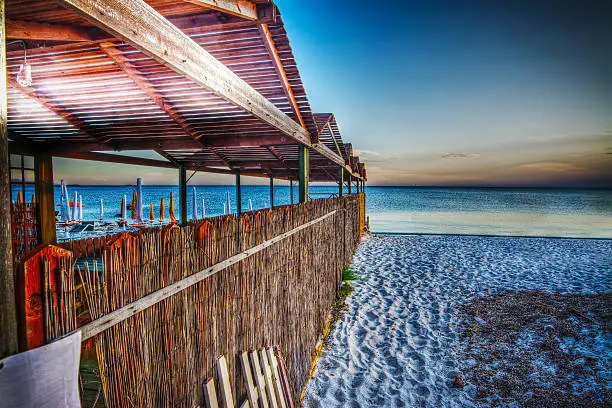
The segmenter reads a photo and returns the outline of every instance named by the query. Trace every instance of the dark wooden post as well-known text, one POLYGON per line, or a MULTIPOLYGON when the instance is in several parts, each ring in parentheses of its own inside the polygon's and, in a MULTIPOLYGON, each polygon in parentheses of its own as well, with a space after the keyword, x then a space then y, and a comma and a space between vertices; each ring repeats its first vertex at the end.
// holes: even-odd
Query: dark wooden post
POLYGON ((236 199, 237 213, 239 216, 242 212, 242 210, 241 203, 242 205, 241 185, 240 170, 236 170, 236 199))
POLYGON ((342 197, 344 193, 344 168, 342 167, 340 167, 338 173, 338 181, 339 189, 338 193, 339 197, 342 197))
POLYGON ((11 231, 11 194, 8 143, 7 116, 7 75, 6 54, 5 21, 5 0, 0 0, 0 359, 18 352, 17 315, 15 297, 15 278, 13 266, 11 231))
POLYGON ((179 166, 179 194, 180 216, 180 221, 181 225, 187 225, 187 172, 185 166, 179 166))
POLYGON ((269 186, 270 204, 270 208, 273 208, 274 206, 274 181, 273 176, 269 176, 269 186))
POLYGON ((309 154, 308 147, 304 145, 301 145, 298 147, 299 151, 299 202, 302 203, 308 201, 308 195, 309 173, 309 154))
POLYGON ((348 193, 349 195, 352 194, 352 177, 351 173, 348 173, 348 193))
POLYGON ((52 159, 52 155, 48 153, 37 153, 35 156, 35 190, 37 205, 37 222, 39 243, 56 245, 56 223, 54 199, 53 168, 52 159))
POLYGON ((294 203, 294 198, 293 183, 293 179, 290 179, 290 201, 292 206, 294 203))

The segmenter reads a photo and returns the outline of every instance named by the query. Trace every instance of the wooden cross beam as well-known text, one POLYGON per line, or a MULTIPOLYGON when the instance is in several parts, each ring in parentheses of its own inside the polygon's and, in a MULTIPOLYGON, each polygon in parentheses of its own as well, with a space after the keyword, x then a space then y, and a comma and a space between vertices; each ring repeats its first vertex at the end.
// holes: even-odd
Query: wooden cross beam
POLYGON ((288 99, 293 112, 301 125, 306 130, 306 126, 304 121, 296 99, 286 73, 270 31, 267 24, 259 24, 259 30, 267 50, 273 61, 274 68, 281 81, 283 89, 288 99))
POLYGON ((7 20, 6 31, 6 38, 11 39, 38 40, 44 40, 55 41, 55 40, 80 42, 92 40, 85 28, 74 26, 58 24, 48 24, 29 21, 13 20, 7 20))
POLYGON ((310 144, 310 134, 267 99, 260 94, 248 84, 150 6, 143 0, 55 0, 60 4, 75 11, 91 22, 131 44, 156 60, 247 111, 301 143, 310 144))
POLYGON ((184 1, 211 9, 247 19, 253 21, 258 19, 258 13, 256 5, 253 1, 245 0, 184 0, 184 1))
POLYGON ((188 136, 197 141, 202 135, 197 133, 188 122, 168 100, 151 84, 150 80, 140 73, 138 69, 125 57, 120 49, 114 43, 101 43, 99 46, 101 50, 115 62, 121 69, 134 83, 141 90, 170 117, 173 121, 179 125, 188 136))
POLYGON ((94 152, 72 153, 63 153, 59 152, 54 154, 55 156, 60 157, 74 159, 97 161, 124 164, 146 166, 162 168, 176 168, 177 166, 173 163, 165 161, 152 159, 135 157, 112 154, 94 152))
POLYGON ((309 146, 337 164, 344 165, 342 157, 320 145, 312 145, 310 133, 239 77, 151 7, 143 0, 54 0, 58 3, 73 10, 94 24, 127 42, 166 66, 206 88, 272 126, 299 143, 309 146))
POLYGON ((267 149, 279 160, 282 165, 288 169, 290 169, 290 168, 285 161, 285 159, 278 151, 274 146, 269 146, 267 149))
POLYGON ((54 113, 79 130, 93 138, 98 140, 102 144, 108 142, 108 139, 102 139, 96 134, 95 130, 90 128, 83 120, 79 118, 70 111, 46 95, 44 92, 40 91, 33 87, 22 86, 15 78, 9 76, 8 81, 10 86, 19 91, 24 95, 35 101, 50 111, 54 113))

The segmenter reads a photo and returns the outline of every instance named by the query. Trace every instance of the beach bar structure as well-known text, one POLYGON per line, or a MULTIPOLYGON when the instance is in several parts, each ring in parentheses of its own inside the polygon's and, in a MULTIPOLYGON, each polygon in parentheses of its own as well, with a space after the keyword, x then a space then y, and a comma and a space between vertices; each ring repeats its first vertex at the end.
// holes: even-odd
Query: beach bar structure
POLYGON ((0 274, 0 358, 42 345, 76 329, 83 330, 84 348, 95 350, 106 406, 197 406, 200 402, 202 381, 217 374, 213 369, 216 356, 226 355, 237 401, 246 394, 237 356, 240 351, 277 345, 286 359, 291 389, 296 400, 308 376, 317 340, 324 331, 341 277, 364 230, 366 168, 343 140, 334 114, 312 114, 279 10, 270 0, 0 0, 1 49, 0 152, 0 250, 3 259, 0 274), (53 169, 53 157, 120 163, 176 169, 179 188, 180 223, 57 245, 53 169), (242 214, 238 200, 238 214, 187 222, 187 183, 193 171, 235 175, 238 198, 243 175, 270 179, 271 208, 242 214), (274 179, 288 180, 299 185, 298 204, 274 207, 274 179), (308 186, 311 181, 338 183, 338 197, 310 201, 308 186), (115 154, 137 150, 155 150, 165 161, 115 154), (35 196, 23 199, 27 186, 35 186, 35 196), (42 299, 42 308, 33 309, 34 299, 42 299), (23 201, 13 199, 18 189, 23 201))

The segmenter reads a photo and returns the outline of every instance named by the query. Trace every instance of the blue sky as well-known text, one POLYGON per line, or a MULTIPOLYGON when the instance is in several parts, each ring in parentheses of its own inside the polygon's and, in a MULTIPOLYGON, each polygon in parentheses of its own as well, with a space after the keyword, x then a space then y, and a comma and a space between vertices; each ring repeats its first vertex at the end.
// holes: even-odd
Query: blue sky
MULTIPOLYGON (((488 185, 511 186, 612 186, 612 8, 603 1, 512 1, 506 0, 484 1, 429 1, 277 0, 314 112, 335 112, 344 140, 351 141, 368 168, 370 185, 488 185)), ((69 171, 72 166, 59 160, 56 172, 69 171)), ((162 182, 167 171, 161 171, 151 182, 162 182)), ((199 180, 217 182, 218 176, 199 180)))

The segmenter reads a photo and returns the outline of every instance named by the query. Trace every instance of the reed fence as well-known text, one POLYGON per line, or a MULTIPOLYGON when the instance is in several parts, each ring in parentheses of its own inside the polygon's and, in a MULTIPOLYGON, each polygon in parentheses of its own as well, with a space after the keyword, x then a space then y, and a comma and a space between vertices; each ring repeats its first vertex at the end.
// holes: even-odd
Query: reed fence
POLYGON ((75 279, 81 279, 88 310, 94 323, 109 319, 110 314, 177 284, 184 279, 274 239, 278 241, 185 288, 104 330, 94 337, 105 402, 108 407, 193 407, 201 402, 202 383, 208 378, 216 376, 215 361, 218 355, 226 355, 236 400, 246 399, 246 388, 241 373, 238 356, 241 351, 256 349, 273 344, 278 346, 285 357, 293 396, 296 400, 308 377, 311 360, 342 278, 342 269, 349 263, 361 236, 363 225, 363 193, 337 198, 315 200, 302 204, 250 212, 239 216, 223 216, 190 223, 182 227, 172 225, 116 235, 102 240, 105 244, 100 254, 96 246, 73 241, 72 246, 87 256, 101 257, 101 261, 76 263, 75 279))

